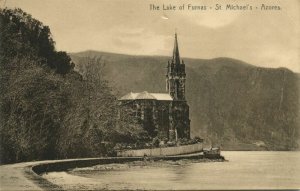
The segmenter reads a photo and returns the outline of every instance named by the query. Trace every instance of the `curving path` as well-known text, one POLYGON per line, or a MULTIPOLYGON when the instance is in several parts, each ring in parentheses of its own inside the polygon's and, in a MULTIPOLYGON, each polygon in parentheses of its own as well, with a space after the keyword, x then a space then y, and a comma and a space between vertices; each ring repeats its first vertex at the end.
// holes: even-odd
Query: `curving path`
MULTIPOLYGON (((37 165, 41 163, 40 161, 38 162, 28 162, 12 164, 5 165, 1 165, 0 168, 0 190, 6 191, 13 190, 42 190, 38 185, 34 183, 35 181, 34 179, 29 173, 32 165, 37 165)), ((49 161, 42 161, 45 162, 51 162, 49 161)))
POLYGON ((60 190, 60 187, 51 183, 44 179, 33 171, 32 168, 52 164, 62 164, 77 161, 81 162, 82 161, 88 161, 97 159, 101 158, 87 158, 83 159, 76 159, 54 160, 39 161, 31 162, 27 162, 11 164, 4 165, 0 165, 0 190, 6 191, 25 190, 35 191, 46 190, 60 190))
MULTIPOLYGON (((18 163, 14 164, 0 165, 0 190, 7 191, 14 190, 62 190, 62 188, 57 185, 51 183, 45 179, 38 175, 39 174, 52 171, 64 171, 71 168, 93 166, 98 164, 121 163, 140 160, 144 160, 144 157, 108 157, 104 158, 92 158, 76 159, 54 160, 18 163)), ((203 153, 195 153, 193 154, 181 155, 156 157, 151 159, 158 160, 173 160, 199 158, 203 158, 203 153)))

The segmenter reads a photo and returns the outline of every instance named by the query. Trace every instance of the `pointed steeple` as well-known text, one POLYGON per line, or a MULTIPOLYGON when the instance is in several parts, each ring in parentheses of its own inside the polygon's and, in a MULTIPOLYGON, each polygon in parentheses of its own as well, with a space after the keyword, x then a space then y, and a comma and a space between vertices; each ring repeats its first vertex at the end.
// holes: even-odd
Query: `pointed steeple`
POLYGON ((185 68, 183 61, 181 63, 179 52, 179 50, 177 38, 177 33, 175 33, 175 39, 173 53, 172 60, 170 64, 168 61, 168 67, 166 77, 166 85, 168 92, 172 97, 175 100, 185 100, 185 81, 186 77, 185 68))
POLYGON ((178 44, 177 38, 177 34, 175 31, 175 40, 174 44, 173 55, 172 62, 175 64, 180 64, 180 58, 178 44))

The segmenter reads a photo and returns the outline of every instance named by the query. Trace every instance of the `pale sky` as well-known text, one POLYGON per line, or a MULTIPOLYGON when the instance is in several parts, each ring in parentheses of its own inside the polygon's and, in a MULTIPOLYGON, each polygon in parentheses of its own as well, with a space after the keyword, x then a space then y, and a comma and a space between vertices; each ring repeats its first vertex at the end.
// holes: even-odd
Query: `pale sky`
POLYGON ((300 73, 300 0, 294 0, 176 0, 78 0, 5 0, 0 0, 1 6, 5 5, 10 8, 18 7, 29 13, 34 17, 50 27, 57 49, 69 52, 76 52, 88 50, 93 50, 138 55, 163 55, 170 56, 172 52, 175 28, 177 30, 180 52, 182 57, 209 59, 219 57, 229 57, 241 60, 257 66, 268 67, 285 67, 300 73), (214 11, 215 4, 220 4, 224 7, 228 4, 251 5, 259 10, 249 11, 214 11), (168 10, 150 11, 151 3, 159 5, 162 10, 162 4, 172 4, 178 7, 185 3, 185 10, 167 11, 168 10), (187 11, 188 4, 197 5, 206 5, 213 8, 206 11, 187 11), (282 11, 260 11, 261 4, 281 6, 282 11))

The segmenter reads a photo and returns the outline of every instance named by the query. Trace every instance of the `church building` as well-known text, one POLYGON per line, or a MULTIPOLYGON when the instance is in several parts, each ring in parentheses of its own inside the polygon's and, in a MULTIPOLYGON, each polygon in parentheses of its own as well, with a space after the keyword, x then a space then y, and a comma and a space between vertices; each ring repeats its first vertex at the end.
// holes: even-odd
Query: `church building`
POLYGON ((129 93, 119 99, 120 105, 120 113, 122 116, 122 108, 130 107, 134 112, 134 114, 138 119, 145 130, 153 137, 157 137, 162 140, 173 142, 183 138, 190 139, 190 130, 189 107, 186 100, 185 93, 186 81, 185 64, 180 58, 177 38, 177 34, 175 34, 175 39, 172 59, 168 61, 166 77, 166 93, 150 93, 146 91, 137 93, 129 93))

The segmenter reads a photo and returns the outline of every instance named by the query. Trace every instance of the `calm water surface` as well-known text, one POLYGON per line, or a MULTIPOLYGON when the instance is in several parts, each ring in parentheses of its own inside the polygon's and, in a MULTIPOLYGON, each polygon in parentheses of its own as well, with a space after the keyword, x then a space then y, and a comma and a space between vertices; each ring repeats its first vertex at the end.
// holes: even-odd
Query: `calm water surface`
POLYGON ((248 152, 238 151, 221 152, 229 162, 209 162, 185 160, 173 162, 169 161, 153 162, 144 163, 142 162, 123 164, 105 165, 100 165, 89 168, 80 168, 65 172, 53 172, 43 176, 52 182, 61 186, 65 189, 114 189, 112 190, 121 189, 147 189, 162 190, 179 189, 183 190, 192 189, 281 189, 300 189, 300 152, 278 152, 252 151, 248 152))

